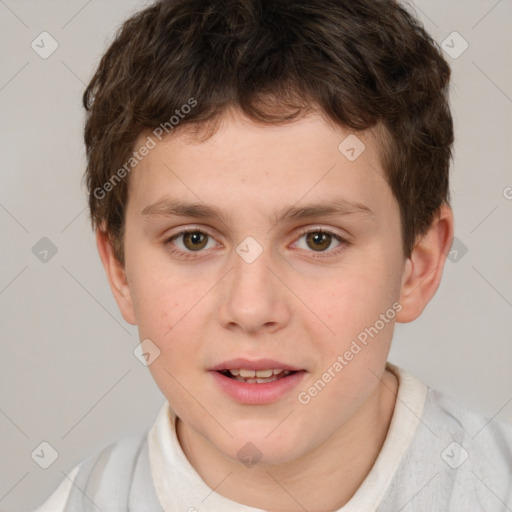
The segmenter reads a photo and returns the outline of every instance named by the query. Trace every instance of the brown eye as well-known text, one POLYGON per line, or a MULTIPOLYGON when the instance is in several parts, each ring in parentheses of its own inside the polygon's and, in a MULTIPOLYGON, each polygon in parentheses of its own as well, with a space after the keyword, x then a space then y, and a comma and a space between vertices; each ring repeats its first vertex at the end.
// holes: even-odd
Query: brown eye
POLYGON ((296 247, 310 253, 311 257, 325 257, 338 255, 347 245, 350 245, 344 238, 328 230, 318 228, 303 231, 296 243, 296 247))
POLYGON ((310 248, 316 251, 323 251, 328 248, 331 244, 332 240, 332 235, 328 233, 321 232, 311 232, 306 235, 306 242, 310 248))
POLYGON ((182 234, 183 238, 183 245, 189 250, 193 251, 197 251, 202 249, 206 246, 208 239, 208 235, 199 231, 195 231, 182 234))

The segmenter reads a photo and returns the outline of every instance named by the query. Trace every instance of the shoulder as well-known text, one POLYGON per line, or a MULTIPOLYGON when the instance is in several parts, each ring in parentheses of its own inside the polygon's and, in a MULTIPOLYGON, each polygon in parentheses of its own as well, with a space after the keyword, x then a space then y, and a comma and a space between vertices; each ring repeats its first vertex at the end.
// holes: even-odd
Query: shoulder
POLYGON ((410 413, 414 415, 419 421, 415 436, 416 440, 423 441, 432 446, 442 447, 446 441, 454 441, 472 448, 475 453, 485 452, 501 459, 508 467, 512 469, 512 425, 498 420, 494 417, 488 417, 470 408, 460 402, 437 390, 427 386, 414 376, 405 370, 397 367, 393 367, 400 377, 400 386, 397 400, 403 403, 410 413), (418 406, 421 399, 422 405, 418 406))
POLYGON ((449 510, 467 507, 472 503, 488 509, 505 510, 499 507, 504 503, 512 503, 512 425, 501 422, 477 412, 436 390, 429 388, 425 402, 425 406, 417 432, 408 454, 409 468, 419 472, 423 471, 433 479, 429 486, 434 490, 437 497, 449 510))
POLYGON ((493 417, 489 417, 473 410, 453 399, 436 390, 429 388, 425 405, 423 419, 431 425, 440 438, 450 437, 456 440, 464 441, 467 445, 478 452, 482 451, 500 460, 512 469, 512 425, 499 421, 493 417))
POLYGON ((505 423, 472 410, 438 391, 430 389, 427 397, 424 421, 431 425, 436 434, 442 459, 452 468, 462 467, 468 460, 468 465, 474 477, 483 481, 487 479, 497 482, 501 481, 509 486, 512 479, 512 425, 505 423))
POLYGON ((118 509, 113 507, 121 503, 126 503, 133 490, 135 474, 141 471, 150 479, 148 468, 149 464, 147 453, 147 432, 139 432, 139 433, 127 435, 103 447, 94 450, 89 456, 76 466, 72 470, 46 502, 34 512, 62 512, 86 510, 86 500, 93 499, 95 503, 104 504, 108 509, 113 511, 118 509))
POLYGON ((67 476, 52 493, 48 499, 33 512, 62 512, 64 509, 73 484, 73 482, 80 468, 80 463, 71 470, 67 476))
MULTIPOLYGON (((416 420, 413 435, 403 455, 378 512, 389 512, 404 508, 406 501, 413 510, 442 510, 449 512, 463 510, 492 510, 498 512, 509 510, 512 503, 512 426, 475 411, 441 392, 423 385, 423 393, 413 393, 420 381, 402 369, 400 374, 404 388, 397 398, 397 404, 407 417, 414 416, 416 420), (422 402, 422 408, 417 408, 418 396, 422 402)), ((401 436, 405 436, 403 423, 394 426, 401 436)))

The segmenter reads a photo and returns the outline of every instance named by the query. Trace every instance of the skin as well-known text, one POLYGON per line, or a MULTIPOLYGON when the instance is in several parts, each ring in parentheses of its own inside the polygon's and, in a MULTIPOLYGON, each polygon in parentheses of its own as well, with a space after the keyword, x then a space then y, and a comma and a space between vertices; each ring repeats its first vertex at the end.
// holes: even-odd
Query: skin
POLYGON ((216 133, 206 141, 195 140, 185 127, 153 148, 130 175, 125 234, 125 266, 118 263, 104 230, 97 229, 97 245, 115 298, 126 322, 137 324, 141 340, 149 338, 162 353, 148 368, 176 414, 178 438, 186 455, 203 480, 218 493, 246 505, 276 511, 322 511, 340 508, 351 498, 372 467, 383 444, 392 417, 398 385, 396 377, 385 368, 395 322, 409 322, 418 317, 437 290, 453 233, 453 216, 450 207, 443 205, 428 232, 418 240, 410 259, 403 257, 399 206, 383 176, 375 131, 356 134, 367 148, 353 163, 337 149, 350 131, 334 125, 316 113, 281 126, 258 124, 234 110, 226 112, 216 133), (207 369, 233 357, 269 357, 307 370, 298 386, 284 397, 269 405, 241 405, 221 391, 207 369), (299 403, 297 395, 314 384, 366 327, 373 325, 396 302, 402 309, 307 405, 299 403), (366 206, 373 212, 273 221, 272 215, 284 207, 327 202, 338 196, 366 206), (166 196, 214 206, 226 213, 225 220, 142 214, 143 209, 166 196), (249 235, 261 245, 263 253, 250 265, 236 253, 236 247, 249 235), (247 442, 253 443, 262 454, 256 466, 246 467, 236 455, 247 442), (196 228, 210 235, 205 246, 184 237, 168 240, 185 228, 196 228), (308 238, 301 230, 317 231, 320 227, 344 238, 347 242, 327 237, 325 244, 308 238))

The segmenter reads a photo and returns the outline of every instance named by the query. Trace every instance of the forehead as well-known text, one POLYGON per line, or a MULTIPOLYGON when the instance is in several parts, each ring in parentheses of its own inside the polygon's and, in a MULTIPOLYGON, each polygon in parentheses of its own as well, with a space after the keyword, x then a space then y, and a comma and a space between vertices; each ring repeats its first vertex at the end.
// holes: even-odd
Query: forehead
MULTIPOLYGON (((155 203, 163 203, 168 199, 187 199, 196 203, 210 204, 219 210, 237 206, 247 209, 252 207, 269 215, 270 206, 329 201, 344 202, 372 210, 386 207, 386 201, 393 200, 380 160, 380 144, 376 130, 356 133, 327 121, 320 115, 314 114, 285 125, 272 125, 254 122, 241 114, 231 113, 222 118, 214 134, 205 140, 193 136, 190 130, 182 129, 157 143, 131 173, 129 189, 129 203, 136 206, 139 214, 155 203)), ((139 138, 141 144, 146 140, 146 135, 139 138)), ((276 208, 271 209, 275 218, 276 208)))

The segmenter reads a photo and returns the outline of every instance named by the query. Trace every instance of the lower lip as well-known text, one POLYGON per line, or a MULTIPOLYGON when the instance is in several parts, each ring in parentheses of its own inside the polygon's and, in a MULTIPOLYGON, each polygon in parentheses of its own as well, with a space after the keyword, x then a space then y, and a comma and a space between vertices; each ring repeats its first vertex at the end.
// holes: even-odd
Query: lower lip
POLYGON ((236 401, 243 404, 252 405, 269 404, 278 400, 288 393, 300 383, 306 371, 298 371, 290 375, 268 383, 247 383, 232 379, 224 375, 217 371, 211 371, 213 377, 222 390, 229 396, 236 401))

